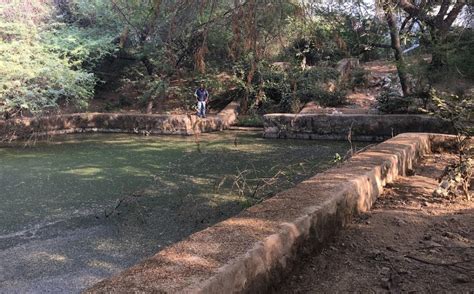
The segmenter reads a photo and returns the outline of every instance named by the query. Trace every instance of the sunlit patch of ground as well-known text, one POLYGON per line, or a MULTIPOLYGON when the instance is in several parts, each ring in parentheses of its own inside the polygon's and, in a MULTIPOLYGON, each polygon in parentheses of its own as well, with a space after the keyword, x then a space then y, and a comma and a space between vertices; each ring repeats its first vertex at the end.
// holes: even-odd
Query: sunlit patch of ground
POLYGON ((291 275, 279 286, 275 289, 275 293, 470 293, 474 287, 474 202, 461 197, 449 199, 432 195, 438 184, 437 178, 441 176, 445 167, 458 159, 452 154, 431 154, 424 158, 411 176, 400 177, 395 183, 390 184, 376 202, 372 210, 359 216, 326 248, 320 253, 303 258, 291 275))

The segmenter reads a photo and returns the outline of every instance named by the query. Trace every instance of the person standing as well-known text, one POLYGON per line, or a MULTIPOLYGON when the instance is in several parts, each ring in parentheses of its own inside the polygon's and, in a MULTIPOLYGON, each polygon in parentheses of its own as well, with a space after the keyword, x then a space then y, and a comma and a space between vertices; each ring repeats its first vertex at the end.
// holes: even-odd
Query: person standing
POLYGON ((205 87, 205 86, 202 82, 200 86, 195 92, 194 95, 196 97, 197 103, 197 108, 198 110, 197 115, 200 117, 205 118, 206 116, 206 106, 209 99, 209 94, 205 87))

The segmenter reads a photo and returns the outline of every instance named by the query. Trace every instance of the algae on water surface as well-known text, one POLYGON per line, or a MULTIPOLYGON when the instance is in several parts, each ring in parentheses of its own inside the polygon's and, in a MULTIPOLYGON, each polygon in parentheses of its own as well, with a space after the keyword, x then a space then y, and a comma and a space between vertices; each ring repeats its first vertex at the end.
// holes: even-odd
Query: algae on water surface
POLYGON ((343 154, 348 148, 347 142, 292 141, 263 140, 258 134, 223 132, 225 133, 200 135, 199 147, 192 137, 144 137, 125 135, 76 135, 53 138, 50 142, 39 143, 30 148, 0 148, 0 285, 0 291, 47 291, 52 288, 75 292, 136 262, 185 237, 194 232, 233 215, 262 197, 270 195, 330 166, 332 158, 336 152, 343 154), (261 189, 257 187, 270 180, 274 183, 261 189))

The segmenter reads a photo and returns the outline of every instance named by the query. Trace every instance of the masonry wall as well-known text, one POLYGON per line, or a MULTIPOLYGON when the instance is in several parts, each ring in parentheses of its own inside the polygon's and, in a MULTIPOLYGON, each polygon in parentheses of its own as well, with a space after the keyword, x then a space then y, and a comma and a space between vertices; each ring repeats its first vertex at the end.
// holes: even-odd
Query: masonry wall
POLYGON ((0 139, 6 140, 17 139, 27 139, 34 136, 41 136, 70 133, 93 132, 113 132, 145 134, 188 135, 192 135, 196 133, 218 131, 228 128, 237 118, 239 107, 238 103, 232 102, 223 110, 218 114, 205 119, 201 119, 194 115, 160 115, 108 113, 81 113, 12 120, 0 120, 0 139))
POLYGON ((422 115, 381 115, 359 114, 327 115, 321 114, 269 114, 264 116, 264 137, 269 138, 287 138, 310 139, 325 139, 346 140, 351 129, 352 140, 371 141, 381 141, 392 137, 402 133, 415 132, 454 133, 454 131, 449 123, 430 116, 422 115))

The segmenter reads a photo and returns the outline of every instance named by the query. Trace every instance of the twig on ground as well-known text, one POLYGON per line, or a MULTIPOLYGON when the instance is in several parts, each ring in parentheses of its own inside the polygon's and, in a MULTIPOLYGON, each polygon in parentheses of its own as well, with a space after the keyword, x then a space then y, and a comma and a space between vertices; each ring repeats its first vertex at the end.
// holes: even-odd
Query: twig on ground
POLYGON ((471 269, 459 266, 459 264, 468 263, 472 262, 472 260, 457 261, 458 262, 445 263, 435 262, 423 259, 415 256, 409 255, 405 255, 405 257, 419 262, 431 265, 440 266, 444 266, 448 267, 452 266, 457 267, 461 269, 471 271, 471 269))

